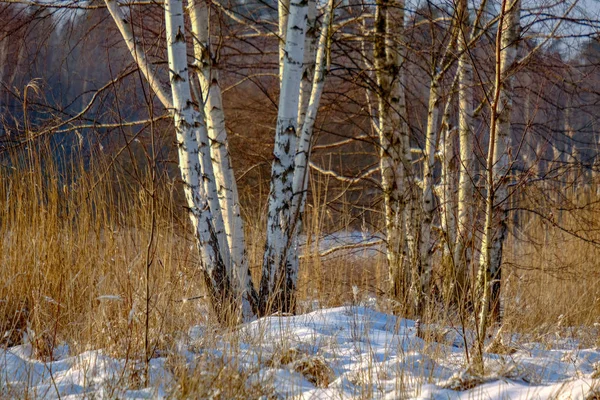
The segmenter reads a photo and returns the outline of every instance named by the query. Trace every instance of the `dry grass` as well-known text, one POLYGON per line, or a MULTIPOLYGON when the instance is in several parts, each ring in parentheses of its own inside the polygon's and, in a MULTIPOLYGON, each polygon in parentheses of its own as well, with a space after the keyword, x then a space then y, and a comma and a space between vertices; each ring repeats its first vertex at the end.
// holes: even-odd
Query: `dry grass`
MULTIPOLYGON (((0 282, 0 347, 20 344, 26 333, 38 358, 49 360, 58 344, 68 344, 72 353, 101 348, 120 358, 139 360, 144 358, 145 290, 145 272, 148 265, 147 251, 149 244, 154 249, 150 264, 150 339, 151 355, 173 354, 176 341, 196 324, 213 325, 203 298, 183 301, 204 294, 194 245, 180 195, 178 182, 163 172, 154 186, 147 170, 133 180, 100 155, 59 164, 42 157, 51 150, 41 144, 37 150, 24 151, 3 159, 0 172, 0 276, 5 277, 0 282), (150 235, 152 223, 156 228, 154 239, 150 235), (155 210, 151 206, 154 187, 155 210)), ((597 267, 600 251, 594 243, 573 237, 538 217, 521 222, 520 236, 510 237, 506 253, 504 335, 516 332, 532 334, 540 341, 547 335, 561 335, 598 343, 593 327, 600 319, 600 273, 597 267), (586 326, 590 329, 576 330, 572 326, 586 326)), ((302 258, 299 286, 300 311, 326 307, 348 304, 385 291, 387 273, 383 254, 366 257, 344 254, 322 259, 313 249, 302 258)), ((222 359, 201 357, 192 364, 170 355, 170 368, 177 383, 170 394, 174 397, 256 398, 273 394, 266 383, 248 384, 250 372, 222 359)), ((318 240, 326 230, 356 230, 356 220, 343 210, 332 218, 329 206, 331 198, 339 199, 341 195, 327 192, 328 182, 316 182, 307 212, 305 230, 309 248, 318 250, 318 240)), ((318 386, 327 387, 333 378, 331 367, 322 359, 295 352, 294 348, 284 348, 268 362, 286 365, 318 386)), ((258 281, 264 243, 265 193, 245 200, 253 205, 245 210, 249 253, 254 280, 258 281)), ((428 326, 421 334, 432 360, 437 359, 437 343, 449 343, 445 326, 459 332, 461 319, 447 310, 433 308, 428 321, 437 324, 428 326)), ((595 224, 600 220, 592 206, 564 214, 560 223, 578 232, 583 220, 595 224)), ((133 372, 127 385, 139 385, 133 372)), ((587 231, 587 239, 596 240, 596 231, 587 231)), ((470 387, 471 379, 460 383, 470 387)))
POLYGON ((206 357, 200 357, 191 364, 182 360, 171 360, 170 368, 174 378, 174 383, 170 389, 169 397, 180 399, 245 399, 274 398, 273 391, 268 382, 261 381, 255 382, 249 382, 250 375, 256 371, 247 371, 230 362, 225 362, 222 358, 206 357))
MULTIPOLYGON (((101 153, 85 159, 75 157, 67 162, 54 162, 42 155, 57 151, 44 142, 37 147, 5 156, 2 160, 0 186, 0 275, 6 277, 0 283, 0 346, 18 345, 26 333, 31 341, 38 357, 50 359, 55 346, 66 342, 74 353, 100 347, 119 357, 138 358, 142 356, 146 298, 144 275, 148 263, 147 250, 152 238, 153 254, 150 265, 150 325, 151 347, 156 353, 173 345, 173 336, 197 324, 209 322, 208 307, 202 296, 204 292, 192 235, 189 229, 178 182, 162 172, 156 185, 156 212, 151 212, 153 185, 148 168, 137 167, 141 172, 135 177, 119 168, 101 153), (149 236, 153 222, 156 226, 155 238, 149 236)), ((336 306, 353 301, 353 286, 359 287, 361 296, 374 293, 381 285, 382 257, 366 265, 364 259, 341 256, 322 261, 315 253, 302 258, 299 292, 300 310, 310 309, 309 301, 316 300, 320 306, 336 306)), ((248 249, 254 280, 258 282, 264 246, 264 203, 265 194, 245 201, 252 205, 246 209, 248 249)), ((319 237, 325 224, 332 227, 332 220, 326 220, 328 198, 313 196, 306 224, 309 240, 319 237)), ((350 229, 349 223, 341 221, 336 229, 350 229)))
MULTIPOLYGON (((600 222, 598 204, 600 199, 595 190, 583 187, 563 194, 562 207, 566 211, 551 213, 556 206, 547 200, 538 200, 534 209, 541 210, 540 215, 525 212, 520 215, 519 226, 509 238, 506 250, 506 265, 504 275, 505 322, 509 330, 534 334, 540 339, 545 335, 577 338, 590 345, 598 344, 596 331, 600 322, 600 272, 598 265, 600 254, 600 222)), ((525 208, 533 208, 530 200, 524 202, 525 208)))
MULTIPOLYGON (((53 345, 66 342, 76 351, 101 347, 120 354, 139 355, 145 308, 144 273, 146 266, 146 254, 152 217, 148 204, 150 197, 146 189, 150 187, 148 179, 136 187, 99 160, 91 160, 85 169, 83 160, 77 160, 69 165, 58 165, 39 156, 50 149, 42 148, 39 154, 13 155, 2 168, 0 187, 0 275, 6 277, 0 284, 0 320, 3 333, 8 331, 4 344, 15 344, 26 330, 40 357, 50 357, 53 345)), ((158 195, 160 207, 156 213, 157 228, 155 257, 151 265, 151 327, 154 347, 159 348, 169 344, 169 333, 185 328, 192 321, 199 322, 194 304, 176 303, 182 298, 201 294, 199 275, 190 242, 183 233, 182 214, 175 204, 176 194, 172 182, 164 182, 158 195)))

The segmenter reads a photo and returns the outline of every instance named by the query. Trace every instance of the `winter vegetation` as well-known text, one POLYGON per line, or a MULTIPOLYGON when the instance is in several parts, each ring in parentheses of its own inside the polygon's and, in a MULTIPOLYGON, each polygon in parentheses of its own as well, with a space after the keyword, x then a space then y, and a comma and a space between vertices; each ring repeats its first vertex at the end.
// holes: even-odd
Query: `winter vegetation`
POLYGON ((600 399, 600 191, 600 5, 591 0, 371 0, 262 0, 257 2, 209 0, 0 0, 0 398, 335 398, 600 399))

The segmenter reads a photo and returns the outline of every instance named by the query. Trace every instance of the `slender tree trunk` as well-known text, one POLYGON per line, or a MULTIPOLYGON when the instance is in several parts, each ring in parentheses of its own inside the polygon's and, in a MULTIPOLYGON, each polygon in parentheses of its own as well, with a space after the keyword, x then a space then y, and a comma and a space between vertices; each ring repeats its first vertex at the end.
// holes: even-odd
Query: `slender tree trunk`
POLYGON ((514 64, 516 60, 518 40, 520 28, 520 0, 514 0, 508 13, 508 21, 502 42, 501 74, 499 106, 496 133, 497 143, 495 150, 494 178, 497 182, 494 192, 494 206, 497 210, 499 220, 496 226, 496 231, 492 241, 493 245, 490 259, 491 293, 490 302, 495 318, 500 318, 500 286, 504 239, 506 235, 508 218, 507 203, 508 192, 507 187, 507 180, 509 176, 510 161, 509 156, 512 108, 513 104, 512 99, 514 94, 512 77, 514 64))
POLYGON ((163 89, 158 79, 152 70, 143 49, 135 40, 127 18, 114 0, 105 0, 107 7, 126 43, 132 56, 147 79, 152 89, 166 108, 172 111, 174 119, 178 146, 179 166, 183 182, 187 204, 200 256, 200 264, 211 304, 220 322, 225 324, 237 320, 238 313, 237 298, 234 288, 231 283, 227 262, 228 255, 223 230, 223 222, 218 211, 214 216, 211 207, 218 208, 215 182, 207 184, 205 180, 214 176, 210 157, 208 136, 203 114, 195 109, 192 97, 192 88, 188 71, 183 5, 181 0, 166 0, 165 5, 165 14, 171 97, 163 89))
POLYGON ((427 129, 423 167, 423 180, 422 213, 421 232, 419 240, 419 247, 420 261, 419 270, 420 286, 416 288, 416 297, 417 313, 421 316, 428 296, 432 272, 432 265, 431 256, 432 252, 431 235, 435 207, 434 184, 433 173, 435 165, 435 156, 438 146, 439 116, 439 112, 441 100, 439 82, 439 75, 435 75, 431 82, 428 107, 427 129))
POLYGON ((203 173, 198 155, 200 151, 198 130, 202 131, 205 127, 200 114, 194 110, 188 73, 186 43, 184 34, 185 30, 182 0, 165 0, 165 14, 168 56, 174 116, 178 143, 179 163, 192 223, 194 227, 201 257, 201 265, 210 299, 220 321, 225 323, 235 311, 235 297, 232 290, 215 231, 205 189, 199 180, 203 173))
POLYGON ((300 84, 302 73, 307 17, 307 0, 292 0, 290 4, 290 13, 287 32, 278 113, 268 212, 267 233, 260 290, 260 308, 263 313, 275 311, 294 312, 297 271, 294 266, 287 263, 287 253, 291 246, 295 229, 295 222, 291 213, 293 192, 294 161, 298 143, 297 130, 300 84))
POLYGON ((227 143, 227 136, 218 69, 213 66, 210 45, 210 37, 208 19, 210 10, 205 0, 190 0, 189 9, 192 31, 194 35, 194 43, 195 65, 202 92, 210 143, 210 152, 214 165, 214 178, 218 192, 219 208, 222 214, 231 266, 231 278, 241 298, 242 304, 243 319, 247 320, 253 317, 258 311, 258 296, 251 279, 246 249, 243 221, 241 216, 238 191, 227 143))
POLYGON ((300 91, 300 95, 298 117, 298 130, 301 131, 306 115, 311 95, 313 84, 313 78, 315 74, 315 69, 317 46, 319 39, 319 35, 317 29, 317 4, 316 0, 308 0, 307 23, 307 31, 306 35, 302 77, 300 91))
POLYGON ((457 231, 456 241, 453 258, 455 281, 457 300, 463 297, 467 288, 468 269, 471 263, 471 247, 474 227, 473 220, 474 182, 473 130, 473 95, 472 91, 473 73, 467 46, 468 18, 467 0, 459 0, 458 7, 459 30, 458 43, 459 58, 458 63, 458 93, 459 99, 458 128, 460 153, 459 154, 459 179, 458 190, 457 231))
POLYGON ((481 357, 490 307, 493 316, 499 317, 499 301, 503 244, 507 228, 507 209, 506 205, 507 193, 506 180, 509 170, 510 121, 512 109, 512 70, 516 59, 520 22, 520 0, 503 0, 496 42, 496 75, 494 97, 492 105, 491 126, 487 165, 487 183, 486 218, 478 279, 478 297, 480 297, 480 310, 478 336, 481 357))
MULTIPOLYGON (((228 277, 231 281, 233 274, 231 263, 231 259, 221 207, 220 206, 213 164, 210 153, 210 144, 207 127, 204 123, 196 129, 197 138, 199 145, 199 151, 198 153, 201 169, 203 173, 201 181, 205 191, 212 218, 213 227, 219 244, 219 251, 226 269, 228 277)), ((190 87, 197 98, 201 101, 201 95, 196 83, 190 78, 190 87)), ((206 121, 204 111, 200 106, 198 109, 198 118, 204 122, 206 121)))
POLYGON ((405 258, 406 238, 404 230, 404 217, 407 201, 407 193, 411 190, 409 181, 411 161, 408 126, 406 122, 406 107, 403 80, 402 59, 399 43, 403 29, 404 15, 404 1, 376 0, 374 59, 378 91, 378 127, 380 150, 380 162, 382 189, 384 198, 384 211, 386 230, 386 252, 389 273, 390 295, 395 299, 401 299, 407 283, 403 269, 405 258))
POLYGON ((456 187, 457 176, 455 164, 455 140, 454 136, 456 129, 452 128, 450 123, 451 113, 453 109, 455 84, 453 84, 450 97, 446 103, 442 119, 439 150, 439 155, 441 167, 441 172, 440 183, 436 194, 439 199, 440 219, 443 235, 443 243, 442 266, 444 269, 443 277, 444 281, 443 289, 444 299, 448 303, 452 300, 453 296, 455 280, 453 254, 457 233, 455 213, 457 208, 457 185, 456 187))
POLYGON ((298 149, 295 158, 295 167, 293 181, 292 217, 296 222, 292 248, 287 254, 288 262, 292 270, 298 270, 299 264, 299 256, 298 252, 299 242, 299 234, 302 233, 304 208, 306 203, 309 175, 309 164, 314 126, 324 86, 327 69, 327 50, 333 10, 333 0, 329 0, 325 13, 323 23, 318 42, 314 73, 312 80, 312 87, 303 122, 299 124, 301 132, 298 144, 298 149))
POLYGON ((278 24, 279 32, 278 30, 279 39, 278 43, 279 51, 279 71, 280 85, 283 79, 287 34, 288 24, 290 9, 290 0, 278 0, 278 24))
POLYGON ((173 107, 170 97, 164 89, 154 73, 142 47, 135 36, 133 34, 129 20, 123 13, 116 0, 105 0, 107 8, 120 32, 125 42, 130 53, 154 92, 165 108, 172 109, 173 107))

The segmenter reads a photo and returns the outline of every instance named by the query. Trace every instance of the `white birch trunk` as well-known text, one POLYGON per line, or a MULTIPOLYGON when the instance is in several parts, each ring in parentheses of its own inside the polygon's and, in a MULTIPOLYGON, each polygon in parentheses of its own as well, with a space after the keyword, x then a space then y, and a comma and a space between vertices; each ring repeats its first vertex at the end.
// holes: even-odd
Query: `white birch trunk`
POLYGON ((207 3, 203 0, 190 0, 189 9, 192 31, 194 35, 194 43, 195 65, 201 88, 210 142, 210 152, 214 165, 214 177, 218 194, 219 205, 225 229, 226 243, 230 257, 231 278, 242 301, 243 320, 251 319, 258 310, 257 295, 251 279, 246 249, 243 221, 241 216, 238 191, 227 143, 227 135, 218 70, 213 66, 210 51, 208 16, 209 10, 207 3))
POLYGON ((507 191, 506 179, 509 171, 510 120, 512 111, 512 69, 516 59, 520 22, 520 0, 503 0, 502 9, 502 14, 499 26, 496 48, 496 71, 495 98, 492 107, 490 142, 488 151, 487 174, 486 224, 482 244, 480 267, 478 277, 478 287, 481 298, 480 305, 479 332, 480 346, 485 337, 486 324, 490 306, 495 317, 499 318, 499 298, 503 244, 507 228, 507 211, 506 207, 507 191))
POLYGON ((381 180, 384 202, 384 210, 386 230, 386 255, 388 263, 390 294, 394 299, 402 298, 402 290, 406 285, 403 264, 405 257, 404 251, 406 243, 403 221, 407 200, 406 193, 411 190, 408 180, 410 165, 409 130, 406 121, 406 107, 403 83, 402 57, 398 43, 402 35, 404 16, 404 1, 377 0, 376 4, 374 57, 375 69, 378 88, 378 131, 379 135, 381 180))
POLYGON ((439 116, 439 111, 441 99, 439 91, 439 75, 435 75, 432 80, 430 87, 428 110, 427 128, 423 169, 422 221, 421 224, 421 233, 419 238, 420 268, 419 273, 420 283, 420 287, 416 288, 416 297, 417 313, 422 314, 429 289, 432 271, 431 254, 431 231, 435 208, 434 185, 433 173, 435 164, 435 156, 438 144, 439 116))
POLYGON ((333 11, 333 0, 329 0, 325 13, 318 43, 311 93, 306 109, 304 120, 299 126, 301 131, 295 158, 295 165, 293 181, 292 217, 296 222, 292 249, 287 255, 291 269, 297 271, 299 267, 299 234, 302 233, 303 217, 306 201, 309 177, 309 167, 308 163, 310 158, 314 127, 324 86, 327 69, 327 46, 333 11))
MULTIPOLYGON (((444 293, 445 299, 450 300, 454 291, 455 275, 453 257, 453 253, 457 235, 456 222, 455 214, 457 209, 456 199, 457 191, 456 182, 457 178, 456 169, 453 162, 455 158, 455 140, 453 136, 457 131, 450 126, 451 113, 454 100, 454 95, 452 94, 446 103, 444 113, 442 118, 439 155, 441 167, 441 174, 439 188, 436 193, 440 201, 440 217, 444 241, 442 260, 442 266, 444 269, 444 293)), ((452 92, 454 92, 455 85, 453 85, 452 92)))
POLYGON ((202 114, 195 110, 191 94, 191 86, 188 72, 182 0, 166 0, 165 5, 165 14, 167 41, 167 48, 172 99, 163 90, 149 64, 141 46, 135 41, 129 23, 114 0, 105 0, 110 13, 119 29, 133 57, 164 106, 172 111, 176 130, 178 148, 179 166, 184 186, 184 190, 191 220, 200 255, 200 262, 210 300, 218 319, 223 323, 230 322, 237 314, 237 306, 224 258, 228 255, 223 250, 215 224, 219 225, 218 216, 214 219, 211 211, 209 195, 203 181, 212 176, 212 167, 208 147, 208 137, 202 114))
POLYGON ((170 97, 163 88, 160 82, 154 73, 142 47, 136 38, 133 34, 129 20, 124 14, 118 4, 117 0, 105 0, 107 8, 119 30, 125 42, 130 53, 140 69, 145 78, 149 82, 150 86, 165 108, 170 109, 173 107, 170 97))
MULTIPOLYGON (((210 143, 208 135, 208 131, 205 123, 206 119, 203 108, 199 107, 198 113, 198 117, 203 123, 196 130, 196 134, 199 145, 199 158, 201 169, 203 172, 201 181, 204 187, 213 222, 214 231, 219 243, 219 251, 226 269, 228 278, 232 280, 233 274, 231 262, 231 257, 227 240, 226 230, 218 194, 216 180, 210 152, 210 143)), ((196 82, 192 81, 190 76, 190 88, 192 93, 201 101, 201 93, 196 82)))
POLYGON ((440 140, 442 173, 440 181, 441 189, 439 197, 440 201, 441 224, 446 237, 446 244, 443 256, 451 258, 457 236, 455 212, 456 208, 456 187, 455 183, 456 177, 456 173, 452 161, 455 155, 453 134, 454 136, 455 131, 447 126, 442 131, 442 136, 440 140))
POLYGON ((434 214, 436 208, 435 197, 435 184, 433 176, 439 139, 439 120, 441 97, 440 87, 442 79, 452 63, 451 58, 456 45, 456 40, 459 31, 453 23, 451 38, 438 67, 435 63, 432 69, 432 78, 429 91, 428 110, 423 169, 421 216, 417 266, 419 280, 418 285, 414 285, 417 314, 422 315, 429 294, 433 267, 432 262, 433 245, 431 239, 434 214))
POLYGON ((287 262, 287 253, 293 238, 295 221, 292 220, 291 210, 293 194, 294 161, 298 144, 297 131, 299 95, 304 50, 307 18, 307 0, 293 0, 290 4, 290 14, 287 32, 278 113, 272 170, 268 212, 267 233, 260 290, 260 308, 263 313, 274 311, 293 312, 297 273, 287 262))
POLYGON ((279 40, 278 44, 279 50, 279 70, 280 86, 283 79, 286 45, 289 15, 290 11, 290 0, 278 0, 278 30, 279 40))
POLYGON ((193 108, 187 63, 186 43, 184 34, 185 30, 182 0, 165 0, 165 15, 170 82, 173 99, 173 110, 177 135, 179 162, 182 178, 184 182, 186 197, 201 256, 201 266, 204 273, 206 285, 214 308, 221 321, 225 322, 230 314, 236 311, 232 309, 234 296, 232 294, 229 280, 219 247, 205 190, 201 180, 205 172, 201 168, 199 156, 200 150, 198 140, 202 135, 203 123, 198 112, 193 108))
POLYGON ((457 233, 454 251, 455 282, 457 295, 462 296, 466 289, 466 279, 471 260, 471 248, 474 226, 473 222, 474 182, 473 130, 473 95, 472 91, 473 73, 467 46, 466 33, 468 29, 468 15, 467 0, 459 0, 458 7, 458 16, 461 28, 458 39, 458 51, 460 55, 458 63, 458 86, 459 106, 458 123, 459 145, 459 171, 457 223, 457 233))
POLYGON ((513 88, 512 82, 513 66, 516 60, 520 23, 520 8, 521 0, 515 0, 511 6, 507 20, 508 25, 504 28, 502 44, 503 53, 501 59, 501 86, 496 133, 497 142, 495 148, 494 178, 497 183, 494 192, 494 206, 497 210, 499 218, 492 242, 493 243, 490 261, 491 291, 490 295, 491 305, 496 317, 500 317, 500 306, 499 302, 502 258, 503 254, 503 245, 507 230, 508 215, 507 208, 507 180, 509 176, 510 161, 509 156, 511 124, 513 88))
POLYGON ((302 77, 300 89, 300 93, 298 117, 298 130, 301 131, 306 115, 311 95, 313 85, 312 81, 315 74, 315 69, 317 45, 319 38, 316 25, 317 4, 316 0, 308 0, 307 23, 307 31, 306 35, 302 77))

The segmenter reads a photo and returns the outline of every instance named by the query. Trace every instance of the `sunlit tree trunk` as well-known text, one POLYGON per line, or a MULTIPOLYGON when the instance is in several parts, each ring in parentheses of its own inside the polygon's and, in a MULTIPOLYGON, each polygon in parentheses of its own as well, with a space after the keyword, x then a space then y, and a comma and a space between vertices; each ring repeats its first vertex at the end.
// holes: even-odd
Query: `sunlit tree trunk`
POLYGON ((280 85, 283 78, 284 63, 285 61, 286 41, 290 8, 290 0, 277 0, 278 8, 278 31, 279 67, 279 71, 280 85))
MULTIPOLYGON (((307 194, 309 175, 309 164, 314 126, 324 86, 327 69, 327 48, 333 9, 333 0, 330 0, 326 9, 316 51, 316 56, 313 79, 311 79, 312 85, 306 107, 304 117, 300 117, 302 121, 299 125, 300 133, 297 152, 295 158, 295 167, 293 181, 292 217, 296 222, 291 251, 287 252, 288 262, 292 270, 298 270, 299 264, 299 234, 302 233, 303 217, 307 194)), ((301 92, 301 102, 303 96, 301 92)))
POLYGON ((180 170, 185 187, 186 197, 201 256, 201 264, 210 298, 214 308, 221 321, 225 322, 235 310, 235 299, 215 231, 205 189, 201 182, 201 178, 205 172, 200 165, 199 152, 207 153, 206 149, 207 143, 200 143, 205 149, 199 149, 199 140, 203 136, 206 128, 200 114, 194 109, 189 79, 182 0, 166 0, 165 5, 165 14, 170 83, 173 101, 173 112, 177 135, 180 170))
POLYGON ((431 279, 432 269, 432 263, 431 259, 432 249, 431 236, 433 219, 435 210, 434 181, 433 175, 435 164, 435 156, 438 146, 439 116, 440 106, 441 100, 439 82, 439 75, 434 75, 430 87, 428 108, 427 127, 423 167, 423 181, 422 212, 421 233, 419 239, 419 272, 420 286, 415 289, 417 308, 417 313, 421 315, 428 293, 431 279))
POLYGON ((494 96, 491 106, 490 136, 487 160, 487 178, 486 217, 484 235, 482 241, 481 256, 477 288, 480 299, 479 334, 480 353, 486 330, 488 316, 490 309, 494 317, 499 318, 499 301, 503 244, 507 229, 507 181, 509 169, 510 121, 512 109, 512 98, 513 94, 512 81, 513 69, 516 58, 520 24, 520 0, 503 0, 501 15, 496 42, 496 67, 494 96))
POLYGON ((235 286, 231 284, 231 271, 229 267, 229 255, 225 237, 222 233, 224 223, 218 206, 212 161, 210 155, 208 136, 203 114, 194 108, 190 78, 188 68, 183 5, 181 0, 169 0, 165 2, 165 14, 171 98, 163 89, 158 79, 152 70, 142 47, 136 42, 127 19, 115 1, 105 0, 107 7, 126 43, 134 59, 164 107, 173 113, 177 136, 179 163, 187 203, 200 255, 200 261, 210 301, 219 320, 224 324, 238 319, 238 296, 235 292, 235 286))
POLYGON ((404 14, 404 1, 377 0, 376 4, 374 50, 374 60, 378 90, 378 128, 380 151, 381 182, 384 199, 384 209, 386 232, 386 253, 389 271, 390 295, 397 300, 403 296, 402 290, 407 284, 403 270, 405 257, 406 238, 404 228, 404 217, 407 201, 407 194, 411 190, 408 180, 410 172, 410 159, 409 132, 406 120, 406 107, 403 83, 402 57, 399 44, 403 28, 404 14))
MULTIPOLYGON (((414 298, 418 315, 422 315, 425 310, 425 305, 429 297, 433 266, 432 262, 433 246, 432 237, 433 225, 436 208, 434 170, 436 163, 436 154, 439 148, 440 112, 442 96, 441 91, 441 84, 443 79, 454 61, 453 53, 456 48, 458 32, 456 20, 453 19, 450 38, 442 56, 437 61, 435 56, 432 61, 431 80, 429 92, 427 122, 424 153, 423 154, 423 177, 422 186, 420 231, 418 243, 418 256, 416 262, 418 281, 413 284, 414 298)), ((451 177, 447 176, 443 180, 448 181, 451 177)), ((443 170, 444 174, 450 170, 443 170)))
POLYGON ((306 35, 302 77, 300 89, 298 128, 301 131, 306 115, 311 95, 313 84, 313 78, 315 71, 317 44, 319 40, 319 35, 317 29, 317 4, 316 0, 308 0, 307 23, 307 31, 306 35))
POLYGON ((467 46, 468 18, 467 0, 459 0, 458 5, 457 16, 460 26, 458 41, 458 51, 460 55, 458 62, 458 97, 459 101, 458 124, 459 145, 458 172, 459 176, 457 210, 457 232, 453 258, 456 294, 462 296, 466 288, 467 271, 471 261, 471 244, 473 236, 474 222, 473 224, 474 178, 473 131, 473 95, 472 91, 473 73, 467 46))
POLYGON ((302 75, 302 70, 307 20, 307 0, 295 0, 290 2, 290 10, 283 63, 283 72, 279 102, 273 162, 272 168, 268 212, 267 232, 260 290, 260 308, 263 313, 276 311, 293 312, 295 305, 295 295, 297 280, 297 270, 287 262, 287 253, 291 246, 295 229, 295 222, 291 213, 293 192, 294 161, 298 144, 297 131, 300 83, 302 75))
MULTIPOLYGON (((247 320, 258 311, 258 297, 251 280, 246 249, 243 221, 241 216, 238 191, 227 143, 227 136, 218 69, 213 65, 212 61, 208 20, 209 12, 208 4, 203 0, 191 0, 189 4, 189 11, 194 42, 195 68, 197 72, 201 88, 210 144, 210 152, 214 165, 214 179, 218 194, 219 208, 225 228, 227 251, 230 255, 230 262, 231 278, 242 298, 242 306, 243 318, 247 320)), ((211 204, 211 209, 215 210, 216 205, 211 204)))
POLYGON ((440 221, 443 234, 442 240, 443 244, 442 261, 444 284, 443 288, 444 292, 444 299, 451 300, 453 296, 451 295, 455 282, 453 256, 453 252, 457 235, 455 214, 457 207, 456 201, 457 189, 456 185, 457 177, 455 162, 455 137, 456 129, 451 126, 451 114, 453 110, 455 96, 454 95, 455 83, 453 85, 450 97, 447 101, 445 107, 441 125, 440 140, 438 155, 441 166, 441 171, 440 182, 435 193, 439 199, 439 209, 440 221))

